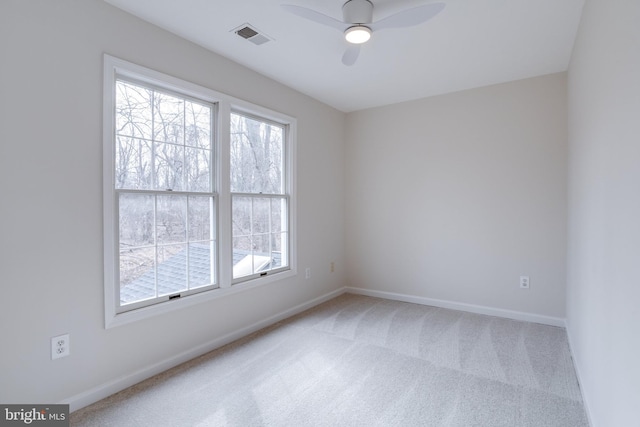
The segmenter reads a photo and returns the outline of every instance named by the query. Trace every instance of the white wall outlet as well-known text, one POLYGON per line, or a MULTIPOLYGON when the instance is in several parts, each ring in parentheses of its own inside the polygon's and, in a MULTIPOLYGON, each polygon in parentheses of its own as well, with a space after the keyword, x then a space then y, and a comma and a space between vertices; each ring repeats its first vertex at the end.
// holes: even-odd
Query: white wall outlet
POLYGON ((70 338, 69 334, 66 334, 51 338, 51 356, 52 360, 68 356, 70 353, 70 338))
POLYGON ((305 277, 306 279, 310 279, 311 277, 311 270, 310 268, 306 268, 305 271, 305 277))
POLYGON ((530 281, 529 276, 520 276, 520 288, 525 289, 529 289, 530 285, 530 281))
POLYGON ((335 270, 335 262, 332 261, 330 264, 330 271, 332 274, 335 270))

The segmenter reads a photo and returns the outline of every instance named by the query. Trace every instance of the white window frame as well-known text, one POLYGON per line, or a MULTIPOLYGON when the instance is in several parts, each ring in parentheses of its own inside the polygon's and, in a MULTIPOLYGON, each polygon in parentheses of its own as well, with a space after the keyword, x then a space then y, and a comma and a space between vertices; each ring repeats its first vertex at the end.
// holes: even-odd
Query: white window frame
POLYGON ((103 201, 104 223, 104 275, 105 329, 158 315, 267 284, 297 275, 296 224, 296 193, 295 182, 296 172, 295 157, 297 123, 295 118, 159 72, 104 54, 103 116, 103 201), (216 195, 215 212, 216 260, 217 287, 181 297, 126 311, 120 309, 118 286, 118 249, 117 209, 114 172, 115 152, 115 82, 118 77, 215 104, 214 131, 216 135, 212 135, 215 176, 213 180, 216 185, 212 190, 216 195), (281 124, 285 127, 285 140, 284 165, 288 205, 288 267, 244 280, 233 282, 232 277, 233 262, 231 220, 230 167, 230 115, 232 111, 281 124))
MULTIPOLYGON (((233 196, 253 199, 256 198, 269 198, 284 199, 288 207, 291 204, 289 186, 292 183, 288 176, 289 170, 286 164, 286 159, 288 159, 287 145, 288 134, 290 130, 288 126, 274 120, 268 119, 262 116, 258 116, 253 113, 248 111, 244 111, 234 108, 230 113, 245 117, 254 120, 277 126, 282 127, 283 131, 283 164, 283 177, 284 191, 276 194, 262 193, 243 193, 231 192, 231 204, 233 207, 233 196)), ((255 279, 256 278, 278 273, 289 269, 289 265, 262 272, 257 272, 248 275, 232 278, 232 283, 235 284, 255 279)), ((288 216, 289 209, 287 213, 286 223, 283 227, 289 235, 290 223, 288 216)), ((289 256, 289 249, 288 244, 284 244, 283 254, 285 254, 288 262, 289 256)))

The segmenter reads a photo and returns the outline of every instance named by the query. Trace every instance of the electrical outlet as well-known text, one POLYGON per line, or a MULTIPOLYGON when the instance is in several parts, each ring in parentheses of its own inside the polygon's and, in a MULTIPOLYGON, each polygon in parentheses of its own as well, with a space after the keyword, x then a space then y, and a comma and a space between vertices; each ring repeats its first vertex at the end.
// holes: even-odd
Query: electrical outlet
POLYGON ((310 279, 311 277, 311 270, 310 268, 306 268, 305 271, 305 277, 306 279, 310 279))
POLYGON ((530 283, 529 276, 520 276, 520 288, 525 289, 529 289, 530 285, 530 283))
POLYGON ((66 334, 51 338, 51 356, 52 360, 68 356, 70 353, 70 338, 69 334, 66 334))
POLYGON ((332 274, 335 270, 335 262, 332 261, 330 264, 330 271, 332 274))

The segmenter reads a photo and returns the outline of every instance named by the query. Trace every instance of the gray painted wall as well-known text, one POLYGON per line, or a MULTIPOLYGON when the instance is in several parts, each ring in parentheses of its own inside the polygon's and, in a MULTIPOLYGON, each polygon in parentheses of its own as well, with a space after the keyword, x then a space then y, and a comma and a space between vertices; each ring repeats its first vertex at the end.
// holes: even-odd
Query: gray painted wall
POLYGON ((346 188, 348 281, 351 286, 556 317, 564 317, 565 301, 566 201, 566 75, 562 73, 350 113, 347 118, 346 188), (529 290, 519 289, 519 275, 529 275, 531 286, 529 290))
POLYGON ((569 190, 568 287, 567 323, 574 356, 594 427, 639 426, 640 382, 640 278, 640 25, 640 2, 621 0, 587 0, 569 70, 569 190))
POLYGON ((1 102, 0 127, 0 182, 4 183, 0 211, 1 267, 0 324, 3 342, 0 354, 0 403, 54 403, 131 374, 344 286, 343 213, 343 160, 344 114, 97 0, 79 1, 9 1, 0 2, 1 102), (298 230, 299 268, 312 268, 312 278, 306 281, 303 275, 114 329, 104 330, 102 213, 102 68, 104 52, 298 118, 298 230), (71 356, 50 361, 50 337, 70 332, 71 356), (336 261, 336 273, 330 274, 330 261, 336 261))

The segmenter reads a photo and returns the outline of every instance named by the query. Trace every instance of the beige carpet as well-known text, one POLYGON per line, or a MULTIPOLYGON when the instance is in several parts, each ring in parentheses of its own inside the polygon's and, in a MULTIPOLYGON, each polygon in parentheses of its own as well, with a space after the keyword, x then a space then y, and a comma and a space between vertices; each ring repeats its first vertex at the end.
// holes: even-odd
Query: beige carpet
POLYGON ((72 414, 71 426, 423 426, 588 427, 579 389, 564 329, 420 305, 347 294, 150 379, 72 414))

